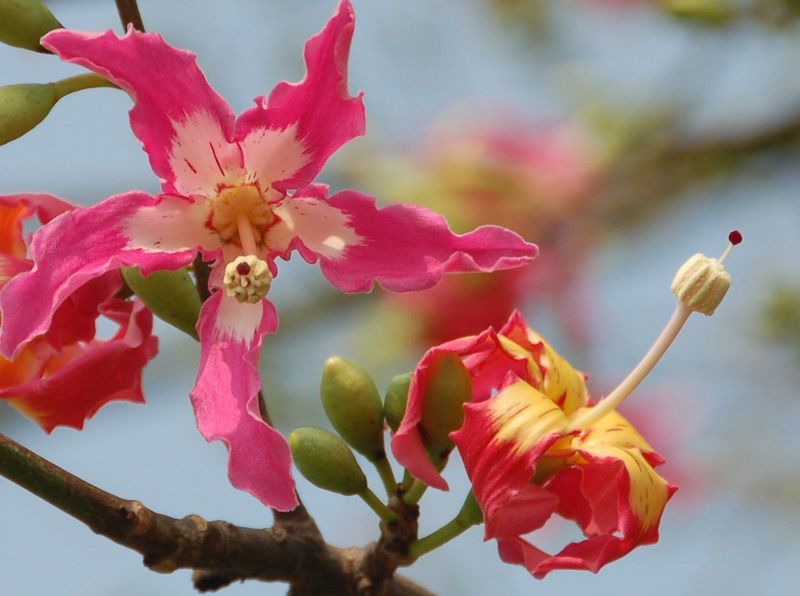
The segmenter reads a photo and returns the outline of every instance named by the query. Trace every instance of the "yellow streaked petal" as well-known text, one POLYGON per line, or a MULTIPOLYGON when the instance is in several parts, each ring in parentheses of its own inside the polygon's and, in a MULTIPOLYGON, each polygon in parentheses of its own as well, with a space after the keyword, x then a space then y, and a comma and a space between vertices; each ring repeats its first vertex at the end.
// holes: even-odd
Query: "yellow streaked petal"
POLYGON ((588 394, 583 373, 574 369, 569 363, 532 329, 528 329, 527 333, 530 344, 541 344, 544 350, 538 361, 546 371, 541 389, 545 395, 560 405, 567 415, 584 406, 588 403, 588 394))
POLYGON ((669 485, 655 470, 642 454, 653 450, 647 442, 626 419, 615 411, 603 417, 600 421, 581 436, 576 438, 573 443, 575 449, 599 457, 607 457, 617 459, 623 462, 630 478, 629 506, 634 515, 640 520, 642 532, 657 524, 669 496, 669 485))
POLYGON ((524 453, 528 451, 542 439, 552 434, 565 432, 568 426, 567 418, 557 405, 525 381, 519 380, 498 392, 489 407, 489 414, 496 433, 495 440, 514 442, 516 453, 524 453))

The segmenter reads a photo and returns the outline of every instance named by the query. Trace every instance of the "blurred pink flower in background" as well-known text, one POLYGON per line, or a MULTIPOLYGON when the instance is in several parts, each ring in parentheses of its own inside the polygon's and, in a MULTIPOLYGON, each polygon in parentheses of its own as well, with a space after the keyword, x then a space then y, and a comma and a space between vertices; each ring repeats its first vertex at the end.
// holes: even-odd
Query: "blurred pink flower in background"
POLYGON ((504 226, 539 244, 540 256, 532 267, 489 274, 471 274, 448 279, 429 291, 386 297, 395 308, 407 313, 427 345, 478 332, 489 326, 501 326, 513 309, 530 300, 550 300, 564 330, 575 344, 584 345, 587 339, 585 293, 581 285, 581 269, 595 241, 586 209, 599 176, 599 160, 588 137, 574 127, 535 124, 496 105, 493 109, 477 108, 449 117, 436 126, 416 155, 384 155, 377 158, 361 157, 351 167, 352 174, 369 189, 396 202, 409 197, 444 214, 456 231, 465 231, 480 222, 504 226))

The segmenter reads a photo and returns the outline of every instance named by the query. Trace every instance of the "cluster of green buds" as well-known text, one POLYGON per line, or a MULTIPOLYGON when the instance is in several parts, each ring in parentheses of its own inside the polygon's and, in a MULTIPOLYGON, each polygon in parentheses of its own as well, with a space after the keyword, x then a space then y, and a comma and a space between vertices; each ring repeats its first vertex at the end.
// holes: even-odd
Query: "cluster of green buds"
MULTIPOLYGON (((86 73, 49 83, 31 83, 17 84, 0 87, 0 146, 22 136, 42 122, 60 99, 74 92, 95 87, 116 87, 113 83, 93 73, 86 73)), ((42 0, 0 0, 0 42, 30 51, 47 52, 40 41, 45 34, 62 26, 42 0)))
MULTIPOLYGON (((345 358, 332 357, 324 365, 320 387, 322 406, 335 432, 315 427, 300 427, 290 434, 289 441, 295 465, 305 478, 319 488, 344 495, 361 497, 385 522, 391 522, 397 516, 393 506, 402 501, 406 506, 415 506, 427 487, 407 472, 401 482, 397 481, 386 453, 384 437, 387 430, 397 431, 405 414, 411 380, 411 373, 398 375, 388 383, 383 401, 375 382, 363 368, 345 358), (361 455, 375 467, 383 483, 388 499, 387 503, 382 502, 368 487, 367 479, 355 456, 354 451, 361 455)), ((451 354, 441 354, 428 368, 421 425, 424 444, 439 469, 443 468, 454 445, 448 434, 462 427, 464 416, 463 404, 471 399, 472 388, 470 376, 459 358, 451 354)), ((459 512, 458 523, 463 529, 481 521, 479 509, 477 515, 470 515, 470 523, 464 524, 464 512, 459 512)), ((468 510, 474 514, 475 506, 468 498, 468 510)))

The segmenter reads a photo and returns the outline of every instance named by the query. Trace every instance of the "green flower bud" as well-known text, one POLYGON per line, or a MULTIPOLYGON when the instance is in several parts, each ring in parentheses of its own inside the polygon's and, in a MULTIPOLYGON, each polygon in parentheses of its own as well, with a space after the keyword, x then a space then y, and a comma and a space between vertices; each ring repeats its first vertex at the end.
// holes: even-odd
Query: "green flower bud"
POLYGON ((0 87, 0 146, 24 135, 44 120, 58 100, 58 96, 54 84, 18 84, 0 87))
POLYGON ((470 401, 472 397, 472 383, 469 373, 459 357, 452 353, 445 352, 435 355, 428 367, 429 380, 423 390, 421 428, 424 442, 431 454, 443 457, 455 446, 449 437, 450 433, 458 429, 463 425, 464 415, 463 404, 470 401))
POLYGON ((674 16, 680 18, 704 22, 708 24, 719 24, 724 23, 732 19, 735 15, 735 8, 730 0, 663 0, 666 9, 674 16))
POLYGON ((373 462, 385 459, 383 439, 383 409, 379 393, 374 382, 367 372, 349 360, 339 357, 331 357, 324 365, 320 389, 322 403, 327 416, 338 433, 350 446, 373 462))
POLYGON ((193 337, 198 338, 195 328, 201 304, 197 291, 186 269, 181 269, 177 271, 156 271, 145 277, 142 276, 137 268, 122 268, 122 274, 123 278, 130 288, 156 316, 193 337))
POLYGON ((289 443, 295 465, 304 477, 317 487, 344 495, 355 495, 364 493, 367 489, 367 480, 349 447, 337 436, 325 430, 312 427, 302 427, 293 431, 289 437, 289 443))
POLYGON ((63 27, 50 11, 42 0, 0 0, 0 42, 25 49, 42 52, 48 52, 40 43, 40 38, 50 31, 63 27))
POLYGON ((384 414, 386 422, 395 433, 399 427, 406 410, 408 396, 411 380, 411 373, 405 373, 392 378, 387 388, 384 401, 384 414))

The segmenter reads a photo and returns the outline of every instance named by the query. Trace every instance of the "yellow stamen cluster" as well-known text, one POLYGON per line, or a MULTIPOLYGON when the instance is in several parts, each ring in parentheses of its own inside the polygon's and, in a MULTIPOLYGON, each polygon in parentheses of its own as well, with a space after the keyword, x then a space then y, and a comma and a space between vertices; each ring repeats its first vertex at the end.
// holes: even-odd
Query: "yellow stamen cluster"
POLYGON ((214 200, 211 224, 224 241, 233 242, 241 241, 238 222, 241 217, 245 217, 252 230, 255 241, 260 243, 265 229, 276 219, 268 203, 257 188, 251 185, 243 185, 223 189, 214 200))

